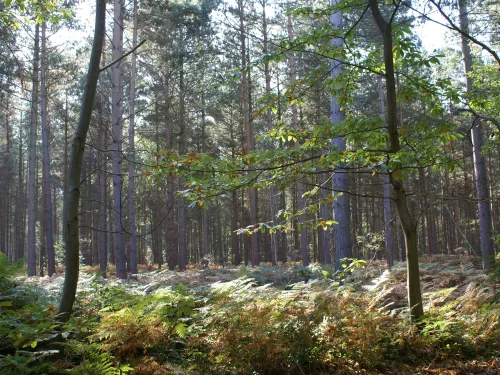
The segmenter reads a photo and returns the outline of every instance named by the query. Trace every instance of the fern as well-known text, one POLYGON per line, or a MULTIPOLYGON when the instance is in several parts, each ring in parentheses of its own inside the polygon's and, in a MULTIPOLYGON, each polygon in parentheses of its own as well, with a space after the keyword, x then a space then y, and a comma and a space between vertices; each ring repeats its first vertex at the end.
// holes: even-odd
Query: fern
POLYGON ((54 373, 54 369, 51 363, 44 361, 45 357, 58 353, 57 350, 42 351, 34 352, 19 350, 13 355, 0 355, 0 373, 4 375, 43 374, 54 373))
POLYGON ((84 359, 77 366, 68 371, 70 374, 79 375, 117 375, 126 374, 133 370, 128 364, 121 364, 115 360, 115 357, 108 352, 102 350, 99 344, 93 343, 89 344, 73 340, 68 340, 65 344, 66 350, 74 356, 80 356, 84 359))
POLYGON ((175 333, 181 338, 184 339, 188 337, 188 326, 184 323, 181 322, 181 323, 176 324, 174 328, 175 333))
POLYGON ((113 358, 109 353, 105 352, 91 351, 88 356, 80 365, 69 371, 70 374, 79 375, 117 375, 126 374, 133 370, 133 368, 126 364, 124 365, 114 363, 113 358))
POLYGON ((4 282, 8 280, 19 273, 22 268, 24 263, 24 259, 19 259, 16 263, 12 263, 4 253, 0 253, 0 282, 4 282))

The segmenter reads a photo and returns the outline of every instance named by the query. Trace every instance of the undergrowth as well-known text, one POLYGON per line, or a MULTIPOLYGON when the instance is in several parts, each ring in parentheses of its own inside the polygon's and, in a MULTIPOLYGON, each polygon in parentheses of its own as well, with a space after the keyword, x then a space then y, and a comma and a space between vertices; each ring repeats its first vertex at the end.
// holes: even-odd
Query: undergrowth
MULTIPOLYGON (((232 273, 228 269, 201 271, 214 277, 221 273, 223 282, 214 282, 197 287, 169 286, 156 282, 149 283, 106 281, 96 277, 81 285, 77 298, 76 310, 68 324, 58 325, 54 319, 56 312, 54 297, 33 285, 17 282, 13 278, 18 271, 0 256, 0 374, 238 374, 334 374, 419 373, 417 369, 427 369, 500 356, 500 301, 496 282, 480 276, 457 276, 444 267, 435 267, 430 263, 423 266, 423 278, 438 280, 446 289, 433 290, 430 286, 425 298, 433 300, 419 329, 408 323, 403 310, 386 308, 386 299, 377 302, 377 290, 368 293, 360 287, 367 279, 360 269, 345 274, 342 281, 328 267, 277 267, 241 268, 232 273), (452 296, 453 287, 444 277, 452 277, 467 284, 462 294, 452 296), (446 295, 439 307, 433 294, 446 295)), ((382 287, 384 291, 401 284, 401 270, 396 267, 394 273, 382 287)))

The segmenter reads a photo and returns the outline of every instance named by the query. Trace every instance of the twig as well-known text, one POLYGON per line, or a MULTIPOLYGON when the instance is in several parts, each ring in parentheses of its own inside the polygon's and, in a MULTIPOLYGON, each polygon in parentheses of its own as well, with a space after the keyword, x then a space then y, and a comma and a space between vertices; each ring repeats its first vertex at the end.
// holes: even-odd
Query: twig
POLYGON ((144 40, 142 41, 128 52, 122 55, 122 56, 108 64, 102 68, 101 68, 99 72, 101 73, 109 68, 126 57, 131 54, 146 42, 146 40, 144 40))

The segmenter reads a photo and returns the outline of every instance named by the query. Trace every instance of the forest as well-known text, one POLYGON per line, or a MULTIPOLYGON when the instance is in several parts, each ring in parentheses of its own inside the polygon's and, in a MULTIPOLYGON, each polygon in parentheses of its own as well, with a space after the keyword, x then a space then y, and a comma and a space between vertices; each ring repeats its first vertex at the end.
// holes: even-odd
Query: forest
POLYGON ((500 4, 495 0, 152 0, 113 1, 2 0, 0 10, 0 374, 40 374, 193 374, 317 375, 328 374, 500 374, 500 116, 500 4))

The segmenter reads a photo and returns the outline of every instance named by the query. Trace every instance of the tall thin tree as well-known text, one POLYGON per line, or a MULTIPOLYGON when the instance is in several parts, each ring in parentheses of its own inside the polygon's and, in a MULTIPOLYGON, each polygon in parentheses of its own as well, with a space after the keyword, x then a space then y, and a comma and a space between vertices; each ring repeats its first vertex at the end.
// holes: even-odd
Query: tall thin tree
MULTIPOLYGON (((305 224, 306 220, 305 207, 305 200, 303 196, 303 185, 300 180, 296 182, 296 191, 297 207, 299 212, 298 219, 298 225, 300 227, 300 245, 299 245, 303 266, 309 266, 309 257, 310 257, 307 238, 307 230, 305 224)), ((293 90, 296 81, 295 62, 295 58, 293 52, 290 52, 288 57, 289 65, 290 84, 293 90)), ((298 127, 298 112, 296 100, 293 100, 291 105, 292 119, 292 128, 297 129, 298 127)), ((291 13, 288 13, 287 24, 288 38, 291 43, 295 39, 291 17, 291 13)), ((296 149, 300 147, 300 143, 296 140, 295 145, 296 149)), ((298 231, 299 227, 294 229, 298 231)))
MULTIPOLYGON (((129 105, 129 109, 130 113, 129 118, 129 148, 128 171, 128 190, 130 231, 131 235, 130 244, 130 272, 133 274, 137 273, 137 237, 136 224, 135 201, 135 183, 134 179, 135 169, 135 108, 136 82, 136 54, 133 52, 131 62, 131 73, 129 105)), ((134 0, 133 5, 133 46, 137 45, 137 0, 134 0)))
POLYGON ((49 139, 49 125, 47 115, 47 98, 46 75, 47 65, 46 30, 46 22, 42 22, 41 53, 41 79, 40 83, 41 91, 41 110, 42 132, 42 166, 44 202, 44 227, 45 233, 41 234, 47 238, 45 242, 47 255, 47 272, 48 276, 52 276, 55 272, 54 233, 51 189, 50 170, 49 139))
POLYGON ((27 252, 28 276, 35 276, 36 272, 36 184, 36 145, 38 117, 38 98, 39 76, 39 24, 36 24, 35 29, 34 52, 32 86, 32 93, 30 119, 29 155, 28 168, 28 237, 27 252))
MULTIPOLYGON (((488 269, 492 267, 494 263, 494 249, 492 235, 493 230, 488 175, 485 157, 481 154, 484 136, 484 125, 480 118, 475 118, 471 127, 473 152, 474 170, 478 203, 478 209, 480 236, 481 252, 483 260, 483 268, 488 269)), ((472 70, 472 54, 468 39, 461 33, 461 45, 464 68, 466 75, 466 89, 469 94, 473 90, 471 74, 472 70)), ((459 18, 460 29, 469 34, 469 23, 466 2, 466 0, 458 0, 459 18)))
MULTIPOLYGON (((243 124, 245 136, 245 148, 248 153, 254 150, 254 144, 250 119, 248 97, 248 80, 247 69, 246 46, 246 34, 244 18, 244 8, 243 0, 238 0, 239 25, 240 41, 241 67, 241 99, 243 115, 243 124)), ((257 196, 256 189, 252 187, 248 189, 248 201, 250 213, 250 224, 253 229, 257 224, 257 196)), ((251 258, 252 266, 257 266, 260 262, 258 236, 256 233, 251 236, 251 258)))
MULTIPOLYGON (((112 66, 112 139, 113 191, 114 213, 115 241, 115 256, 117 277, 123 279, 127 279, 124 231, 124 211, 122 205, 123 186, 122 171, 122 165, 123 157, 122 153, 123 143, 122 124, 123 106, 123 78, 121 64, 121 60, 112 66)), ((112 49, 112 57, 113 61, 118 60, 123 54, 124 11, 123 0, 114 0, 114 15, 112 49)))
MULTIPOLYGON (((333 187, 334 191, 337 195, 333 203, 334 218, 337 223, 334 228, 334 262, 336 271, 341 269, 341 260, 345 258, 352 258, 352 248, 350 234, 350 223, 349 200, 348 195, 343 193, 348 190, 348 175, 345 170, 343 164, 336 166, 333 178, 333 187)), ((333 124, 340 124, 345 118, 345 113, 340 106, 336 96, 332 94, 330 105, 330 122, 333 124)), ((339 30, 342 28, 342 13, 339 9, 332 12, 330 20, 333 30, 339 30)), ((340 60, 333 60, 331 64, 331 76, 334 78, 340 76, 343 70, 343 65, 340 60)), ((333 139, 332 142, 333 147, 340 153, 346 150, 346 142, 344 137, 340 136, 333 139)), ((338 50, 342 47, 343 41, 341 38, 335 38, 331 40, 331 45, 338 50)), ((336 0, 331 0, 331 6, 335 8, 340 1, 336 0)))
POLYGON ((64 216, 66 263, 66 269, 65 276, 59 309, 59 319, 63 321, 69 319, 75 299, 79 272, 79 226, 78 222, 80 191, 80 179, 85 143, 90 123, 100 69, 100 61, 104 42, 105 28, 106 0, 96 0, 96 13, 93 43, 84 92, 83 92, 79 118, 72 141, 68 182, 68 196, 64 216))

